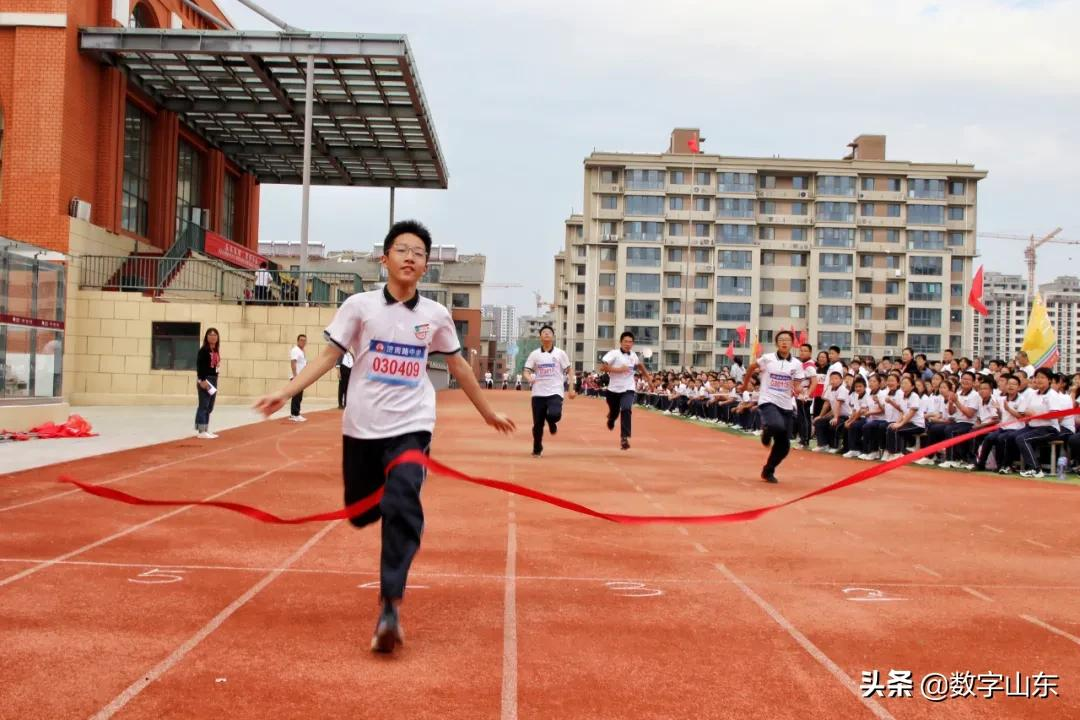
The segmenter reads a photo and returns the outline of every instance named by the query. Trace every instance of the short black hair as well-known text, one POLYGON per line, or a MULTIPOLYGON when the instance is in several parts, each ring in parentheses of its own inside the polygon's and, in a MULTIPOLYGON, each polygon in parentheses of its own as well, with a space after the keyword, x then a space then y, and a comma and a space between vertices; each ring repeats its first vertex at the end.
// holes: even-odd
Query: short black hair
POLYGON ((417 221, 413 220, 404 220, 396 222, 392 225, 385 238, 383 244, 383 254, 388 253, 395 240, 400 236, 406 234, 412 234, 417 236, 423 241, 426 253, 430 254, 432 243, 431 235, 428 229, 424 225, 417 221))
POLYGON ((838 345, 833 345, 828 348, 829 353, 830 352, 835 352, 840 355, 841 349, 838 345))
POLYGON ((550 330, 554 336, 555 332, 554 329, 551 325, 547 324, 544 324, 540 329, 538 333, 538 335, 543 333, 545 329, 546 330, 550 330))
POLYGON ((619 342, 621 343, 623 339, 628 337, 632 340, 635 340, 635 337, 633 333, 629 331, 625 331, 620 335, 619 342))
POLYGON ((800 349, 805 347, 808 351, 813 352, 813 348, 812 344, 808 343, 802 343, 804 344, 800 345, 800 349))
POLYGON ((777 341, 783 336, 786 335, 793 341, 794 337, 790 331, 786 330, 782 330, 777 333, 776 334, 774 339, 777 341))
POLYGON ((304 334, 299 334, 296 339, 297 341, 298 342, 301 338, 305 339, 308 337, 304 334))

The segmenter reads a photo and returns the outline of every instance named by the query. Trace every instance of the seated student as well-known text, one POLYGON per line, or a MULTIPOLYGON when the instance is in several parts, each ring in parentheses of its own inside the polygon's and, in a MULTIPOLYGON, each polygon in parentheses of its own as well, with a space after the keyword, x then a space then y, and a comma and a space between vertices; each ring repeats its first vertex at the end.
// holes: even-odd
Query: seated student
MULTIPOLYGON (((934 444, 945 439, 954 422, 949 408, 953 402, 956 387, 951 379, 938 382, 937 389, 923 397, 924 418, 927 437, 927 444, 934 444)), ((914 464, 922 465, 934 465, 939 454, 923 457, 914 464)))
MULTIPOLYGON (((1001 418, 999 404, 993 393, 997 387, 995 381, 989 378, 985 378, 979 382, 978 396, 979 402, 972 430, 976 430, 999 423, 1001 418)), ((982 438, 977 438, 973 441, 976 445, 973 452, 972 462, 962 464, 957 466, 969 470, 986 469, 977 467, 976 460, 978 449, 977 445, 982 438)))
POLYGON ((756 429, 758 389, 758 382, 754 379, 751 381, 747 390, 743 391, 741 400, 733 411, 733 414, 738 425, 744 432, 753 433, 756 429))
POLYGON ((847 398, 847 418, 843 425, 846 436, 846 451, 843 456, 847 458, 856 458, 863 453, 861 442, 862 429, 865 424, 872 402, 868 393, 866 380, 861 375, 854 378, 852 391, 847 398))
POLYGON ((1009 374, 1006 380, 1006 392, 997 399, 997 409, 1000 420, 997 429, 983 437, 976 457, 975 470, 985 471, 992 452, 999 474, 1007 474, 1011 472, 1008 453, 1011 437, 1018 431, 1027 425, 1020 415, 1019 405, 1020 401, 1019 393, 1020 381, 1016 375, 1009 374))
POLYGON ((722 390, 714 396, 712 401, 715 403, 718 422, 729 425, 734 424, 734 410, 739 405, 741 398, 737 390, 736 383, 733 379, 729 378, 724 381, 722 390))
MULTIPOLYGON (((1071 459, 1074 472, 1080 475, 1080 434, 1077 430, 1076 415, 1062 420, 1062 432, 1064 433, 1067 428, 1071 428, 1071 434, 1065 439, 1068 455, 1071 459)), ((1066 377, 1062 384, 1062 394, 1069 398, 1075 407, 1080 407, 1080 374, 1072 376, 1071 381, 1066 377)))
POLYGON ((867 382, 867 389, 862 401, 862 408, 858 420, 858 424, 852 423, 853 434, 849 437, 849 451, 846 457, 857 457, 861 459, 870 459, 871 439, 877 432, 877 426, 887 427, 884 417, 884 401, 883 397, 885 393, 881 378, 876 374, 871 374, 867 382), (859 453, 853 456, 850 452, 857 449, 859 453))
MULTIPOLYGON (((976 376, 971 370, 961 374, 959 389, 952 395, 952 400, 947 409, 951 414, 952 423, 945 434, 945 438, 951 438, 970 432, 978 418, 978 409, 981 402, 980 392, 975 388, 976 376)), ((966 467, 972 465, 972 447, 970 441, 946 449, 946 458, 940 467, 966 467)))
POLYGON ((834 370, 829 373, 829 386, 822 395, 824 401, 820 413, 815 421, 815 432, 818 442, 813 452, 827 452, 834 453, 838 451, 840 435, 839 429, 846 418, 842 416, 842 411, 849 395, 849 390, 844 386, 842 371, 834 370))
POLYGON ((900 380, 900 390, 890 402, 902 413, 900 419, 889 425, 886 436, 886 454, 881 459, 886 462, 900 457, 906 453, 908 442, 924 432, 925 428, 924 409, 921 398, 915 391, 914 380, 907 374, 900 380))
POLYGON ((1031 419, 1051 411, 1051 386, 1053 379, 1053 372, 1045 367, 1035 371, 1033 382, 1035 392, 1027 396, 1026 401, 1021 403, 1021 417, 1027 420, 1027 427, 1017 432, 1012 439, 1019 451, 1021 462, 1021 476, 1041 478, 1044 474, 1038 461, 1038 448, 1056 438, 1058 434, 1058 421, 1054 419, 1031 419))
POLYGON ((884 449, 886 445, 888 426, 903 417, 899 404, 893 402, 899 394, 900 375, 895 372, 891 372, 885 377, 884 386, 879 389, 877 396, 877 402, 882 406, 882 414, 867 422, 863 430, 863 441, 866 452, 859 458, 865 460, 876 460, 884 458, 884 449))

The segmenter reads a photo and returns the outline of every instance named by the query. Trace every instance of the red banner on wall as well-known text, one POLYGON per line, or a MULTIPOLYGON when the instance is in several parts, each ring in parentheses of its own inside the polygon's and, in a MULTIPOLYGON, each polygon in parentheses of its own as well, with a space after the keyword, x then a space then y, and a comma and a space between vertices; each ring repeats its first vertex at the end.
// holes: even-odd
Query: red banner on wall
POLYGON ((205 231, 205 237, 204 250, 206 254, 222 260, 238 267, 249 269, 256 269, 260 267, 261 263, 266 262, 265 258, 243 246, 229 240, 218 234, 211 231, 205 231))
POLYGON ((9 324, 37 328, 55 330, 64 330, 66 324, 62 321, 58 321, 26 317, 12 314, 0 313, 0 324, 9 324))

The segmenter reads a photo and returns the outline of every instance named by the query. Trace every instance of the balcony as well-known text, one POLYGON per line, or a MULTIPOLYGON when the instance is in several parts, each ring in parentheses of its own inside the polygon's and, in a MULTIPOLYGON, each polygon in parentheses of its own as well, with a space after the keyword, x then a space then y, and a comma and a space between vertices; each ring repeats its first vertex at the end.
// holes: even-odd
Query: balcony
POLYGON ((756 190, 755 183, 752 182, 748 183, 732 183, 728 184, 722 183, 718 183, 717 192, 720 194, 755 194, 756 190))
POLYGON ((697 222, 713 222, 715 218, 714 211, 710 209, 711 210, 690 210, 690 220, 697 222))
POLYGON ((697 314, 688 316, 688 324, 696 326, 713 326, 715 322, 711 314, 697 314))
POLYGON ((683 315, 677 314, 665 314, 662 318, 663 324, 674 325, 683 325, 683 315))
POLYGON ((760 224, 785 225, 808 226, 814 222, 813 216, 809 214, 803 215, 775 214, 758 214, 755 221, 760 224))
POLYGON ((906 195, 901 191, 859 191, 856 196, 860 201, 875 202, 883 202, 902 203, 906 201, 906 195))
POLYGON ((663 245, 668 246, 687 246, 689 243, 689 238, 686 236, 665 236, 663 240, 663 245))
POLYGON ((971 219, 957 220, 952 220, 946 219, 945 227, 947 231, 969 231, 974 229, 974 223, 971 219))
POLYGON ((860 227, 876 227, 899 228, 905 227, 905 220, 901 217, 869 217, 859 216, 855 223, 860 227))
POLYGON ((691 218, 691 211, 687 209, 669 209, 665 211, 665 217, 667 220, 678 221, 689 221, 691 218))
POLYGON ((689 342, 689 350, 696 352, 710 352, 714 350, 714 345, 712 342, 704 341, 689 342))
POLYGON ((907 328, 906 322, 902 319, 884 320, 884 330, 887 332, 904 332, 907 328))
POLYGON ((712 273, 716 270, 712 264, 700 263, 695 263, 694 268, 697 273, 712 273))
POLYGON ((905 276, 904 270, 897 268, 867 268, 857 267, 855 273, 856 278, 866 279, 870 279, 877 282, 882 282, 890 280, 903 280, 905 276))
POLYGON ((689 290, 688 300, 710 300, 714 299, 714 292, 712 288, 693 288, 689 290))
POLYGON ((674 288, 664 287, 662 291, 662 297, 666 299, 683 299, 684 293, 684 288, 674 288))
POLYGON ((599 208, 596 213, 597 219, 604 220, 621 220, 623 216, 622 210, 618 209, 611 209, 599 208))
POLYGON ((762 250, 776 250, 805 252, 810 249, 810 245, 808 241, 774 240, 761 240, 756 243, 762 250))
POLYGON ((762 188, 757 190, 757 197, 764 199, 807 199, 814 196, 809 190, 768 188, 762 188))
POLYGON ((714 243, 712 237, 694 237, 690 239, 690 246, 712 246, 714 243))
POLYGON ((682 195, 691 195, 695 186, 685 183, 678 184, 674 183, 668 183, 667 187, 667 191, 669 194, 682 195))
POLYGON ((662 343, 662 350, 670 352, 681 352, 683 347, 683 340, 664 340, 662 343))
POLYGON ((663 265, 663 272, 668 273, 672 273, 685 274, 687 270, 687 264, 685 261, 681 262, 673 261, 665 261, 663 265))

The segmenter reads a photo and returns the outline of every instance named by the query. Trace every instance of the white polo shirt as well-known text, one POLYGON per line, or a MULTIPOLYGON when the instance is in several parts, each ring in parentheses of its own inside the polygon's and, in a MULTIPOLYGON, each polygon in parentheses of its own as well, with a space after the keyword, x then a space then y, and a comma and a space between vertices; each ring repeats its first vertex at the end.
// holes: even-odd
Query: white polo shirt
POLYGON ((637 353, 633 351, 627 354, 617 349, 610 351, 602 357, 602 362, 612 368, 618 368, 629 367, 631 372, 625 373, 609 373, 608 392, 619 393, 635 390, 633 371, 640 363, 637 353))
POLYGON ((305 352, 297 344, 290 349, 290 379, 294 378, 298 374, 303 371, 307 364, 305 352), (295 361, 296 369, 295 373, 292 372, 292 361, 295 361))
POLYGON ((756 361, 761 371, 760 394, 760 404, 771 404, 783 410, 795 410, 795 398, 793 392, 793 387, 797 387, 796 383, 806 377, 802 362, 790 356, 786 359, 780 359, 775 352, 763 355, 756 361))
POLYGON ((531 390, 532 396, 537 397, 563 396, 565 371, 570 367, 570 360, 563 350, 553 346, 551 352, 544 352, 542 348, 538 348, 532 351, 526 361, 524 367, 533 372, 534 378, 531 390))
POLYGON ((385 287, 379 290, 355 294, 343 303, 325 332, 326 339, 354 356, 354 369, 350 376, 348 392, 350 401, 343 415, 343 434, 358 439, 375 439, 393 437, 412 432, 433 432, 435 421, 435 391, 426 372, 429 353, 453 354, 461 351, 453 321, 448 310, 440 304, 418 295, 403 303, 394 299, 385 287))

